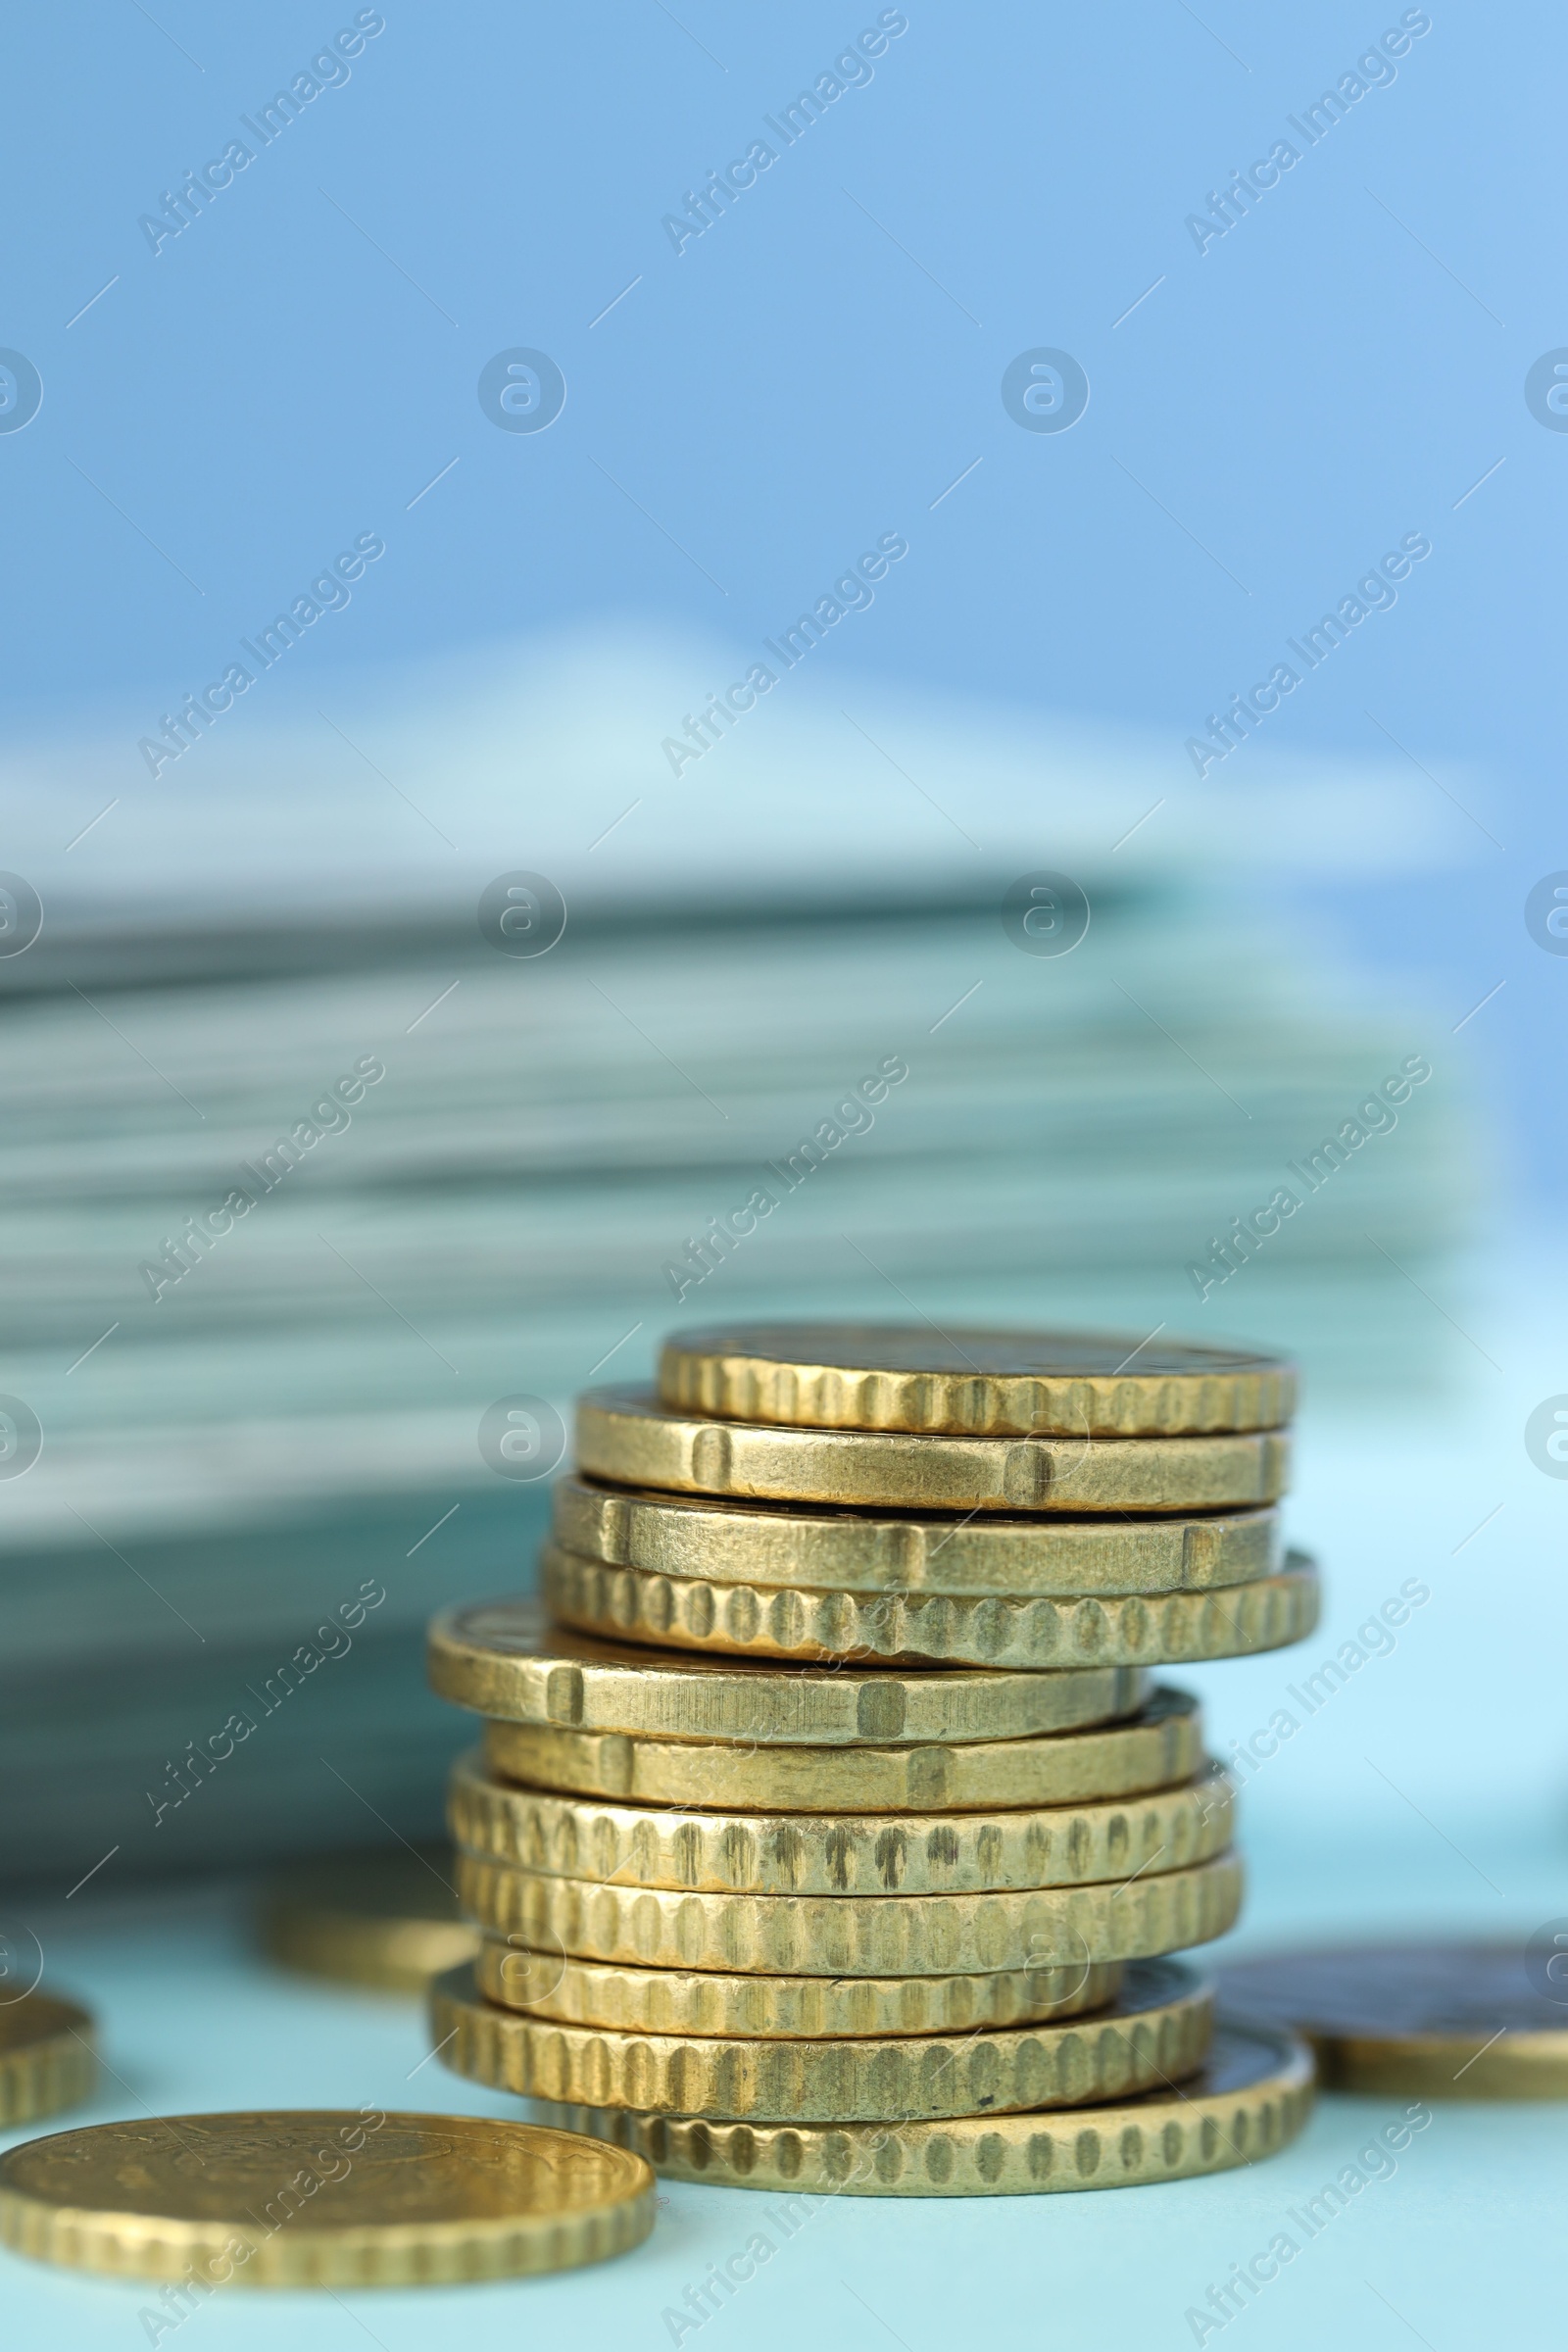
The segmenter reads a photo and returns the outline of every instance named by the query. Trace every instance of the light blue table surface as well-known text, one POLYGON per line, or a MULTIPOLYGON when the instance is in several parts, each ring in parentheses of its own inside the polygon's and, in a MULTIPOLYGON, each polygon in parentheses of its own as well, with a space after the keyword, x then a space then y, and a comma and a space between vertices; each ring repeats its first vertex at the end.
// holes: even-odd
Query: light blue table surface
MULTIPOLYGON (((1324 1624, 1296 1651, 1180 1674, 1203 1693, 1216 1751, 1251 1735, 1405 1578, 1430 1590, 1389 1654, 1372 1658, 1247 1780, 1240 1816, 1251 1875, 1243 1930, 1222 1950, 1428 1933, 1520 1934, 1568 1913, 1568 1735, 1561 1700, 1564 1604, 1559 1567, 1568 1488, 1531 1465, 1520 1435, 1531 1407, 1565 1384, 1545 1299, 1489 1318, 1461 1311, 1494 1362, 1415 1415, 1304 1419, 1291 1530, 1320 1549, 1331 1584, 1324 1624)), ((1185 2315, 1399 2112, 1401 2101, 1329 2096, 1294 2148, 1254 2169, 1143 2190, 972 2200, 830 2199, 723 2309, 679 2339, 707 2351, 851 2347, 1178 2348, 1199 2340, 1185 2315)), ((63 2123, 237 2107, 397 2105, 501 2115, 516 2104, 460 2082, 431 2058, 418 2004, 330 1988, 273 1971, 251 1953, 243 1889, 211 1886, 156 1894, 94 1890, 28 1913, 47 1954, 47 1981, 98 2009, 108 2069, 98 2102, 63 2123)), ((1568 2106, 1452 2103, 1222 2331, 1225 2352, 1428 2345, 1432 2352, 1560 2340, 1568 2106)), ((287 2343, 297 2352, 561 2343, 588 2352, 676 2341, 662 2314, 760 2226, 753 2192, 664 2182, 654 2238, 617 2262, 541 2281, 393 2293, 219 2294, 178 2329, 179 2350, 287 2343)), ((27 2352, 147 2343, 148 2288, 94 2280, 0 2255, 6 2347, 27 2352)))
MULTIPOLYGON (((702 2349, 902 2345, 918 2352, 979 2340, 1000 2347, 1189 2345, 1198 2339, 1184 2313, 1291 2223, 1287 2219, 1401 2110, 1401 2101, 1325 2096, 1301 2140, 1254 2169, 1143 2190, 960 2201, 832 2199, 706 2326, 679 2338, 702 2349)), ((107 2020, 104 2095, 63 2123, 250 2106, 399 2106, 515 2115, 518 2104, 462 2082, 430 2059, 419 2004, 296 1982, 250 1956, 242 1904, 206 1896, 60 1944, 52 1979, 85 1994, 107 2020)), ((1222 2332, 1229 2347, 1397 2346, 1424 2339, 1435 2351, 1546 2339, 1562 2291, 1562 2213, 1568 2193, 1568 2112, 1548 2104, 1435 2106, 1433 2124, 1222 2332)), ((398 2352, 458 2340, 475 2348, 540 2341, 595 2352, 676 2340, 662 2314, 761 2225, 761 2198, 745 2191, 663 2182, 656 2234, 641 2250, 598 2269, 536 2281, 411 2292, 222 2294, 200 2306, 177 2331, 181 2347, 290 2344, 299 2352, 347 2352, 370 2339, 398 2352)), ((1330 1857, 1255 1856, 1251 1912, 1282 1936, 1427 1920, 1497 1926, 1486 1903, 1458 1904, 1443 1860, 1401 1873, 1391 1859, 1341 1872, 1330 1857)), ((150 2288, 89 2279, 0 2255, 8 2345, 26 2349, 146 2343, 150 2288)), ((1564 1906, 1564 1874, 1543 1855, 1487 1855, 1488 1868, 1505 1867, 1510 1917, 1537 1921, 1564 1906)))

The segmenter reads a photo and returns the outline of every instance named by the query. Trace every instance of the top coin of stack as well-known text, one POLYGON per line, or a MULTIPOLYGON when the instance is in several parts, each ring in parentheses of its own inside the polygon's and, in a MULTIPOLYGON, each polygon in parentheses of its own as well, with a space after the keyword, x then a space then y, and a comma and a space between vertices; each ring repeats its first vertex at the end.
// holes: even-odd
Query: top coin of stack
POLYGON ((774 2174, 900 2194, 1089 2185, 1090 2110, 1123 2180, 1167 2178, 1281 2145, 1303 2114, 1309 2062, 1277 2040, 1209 2053, 1209 1989, 1163 1955, 1225 1932, 1239 1907, 1230 1782, 1204 1759, 1196 1705, 1177 1691, 1147 1692, 1144 1666, 1269 1648, 1310 1630, 1318 1595, 1311 1562, 1278 1550, 1292 1375, 1265 1357, 1084 1339, 799 1326, 685 1335, 665 1348, 659 1392, 591 1392, 578 1405, 578 1473, 560 1484, 543 1583, 555 1625, 516 1600, 454 1611, 431 1630, 435 1688, 489 1718, 483 1754, 458 1767, 450 1800, 461 1894, 486 1936, 478 1963, 434 1988, 433 2034, 459 2072, 562 2104, 582 2127, 642 2148, 665 2169, 772 2185, 774 2174), (1208 2094, 1251 2100, 1255 2142, 1188 2128, 1208 2094), (1085 2120, 1073 2135, 1042 2111, 1060 2107, 1085 2120), (1070 2147, 1078 2177, 1048 2173, 1070 2147))
POLYGON ((726 1419, 823 1429, 950 1433, 969 1436, 1167 1437, 1277 1430, 1288 1424, 1297 1396, 1294 1368, 1274 1357, 1235 1350, 1095 1336, 965 1329, 956 1335, 908 1326, 800 1324, 720 1327, 673 1335, 662 1348, 658 1390, 664 1405, 726 1419))

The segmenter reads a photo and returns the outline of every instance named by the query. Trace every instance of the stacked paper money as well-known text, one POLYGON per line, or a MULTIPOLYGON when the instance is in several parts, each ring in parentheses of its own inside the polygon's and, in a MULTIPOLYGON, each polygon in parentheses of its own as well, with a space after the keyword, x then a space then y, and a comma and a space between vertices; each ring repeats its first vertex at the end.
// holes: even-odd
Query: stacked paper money
MULTIPOLYGON (((490 741, 448 725, 455 803, 468 880, 383 874, 376 893, 350 889, 353 800, 312 737, 277 740, 290 824, 317 781, 320 837, 289 895, 275 830, 243 835, 238 793, 214 803, 214 837, 129 810, 134 905, 95 900, 74 865, 122 820, 117 811, 43 884, 44 936, 3 961, 5 1391, 17 1403, 0 1477, 0 1604, 6 1697, 0 1755, 27 1797, 0 1825, 3 1863, 69 1887, 90 1869, 170 1868, 435 1831, 441 1771, 459 1734, 420 1688, 419 1630, 433 1606, 520 1575, 545 1516, 544 1485, 480 1450, 485 1412, 519 1393, 564 1407, 587 1380, 644 1375, 668 1318, 798 1311, 1102 1322, 1207 1336, 1266 1331, 1307 1360, 1317 1393, 1428 1367, 1434 1313, 1414 1287, 1463 1223, 1451 1072, 1406 1009, 1328 991, 1312 946, 1251 907, 1183 821, 1155 817, 1119 851, 1115 836, 1157 797, 1137 763, 1054 748, 1046 797, 1062 849, 1030 847, 1028 744, 955 727, 908 740, 867 706, 860 715, 901 764, 960 744, 979 857, 934 816, 862 822, 859 738, 796 726, 818 847, 782 828, 775 741, 710 787, 686 890, 666 810, 650 855, 628 821, 591 856, 560 846, 566 809, 585 842, 630 769, 624 711, 554 732, 564 787, 500 849, 490 741), (548 954, 518 956, 478 917, 483 890, 513 867, 554 866, 569 918, 548 954), (1040 954, 1002 904, 1020 871, 1072 863, 1093 917, 1070 953, 1040 954)), ((402 784, 393 720, 347 713, 352 734, 402 784)), ((544 687, 514 717, 538 733, 544 687)))

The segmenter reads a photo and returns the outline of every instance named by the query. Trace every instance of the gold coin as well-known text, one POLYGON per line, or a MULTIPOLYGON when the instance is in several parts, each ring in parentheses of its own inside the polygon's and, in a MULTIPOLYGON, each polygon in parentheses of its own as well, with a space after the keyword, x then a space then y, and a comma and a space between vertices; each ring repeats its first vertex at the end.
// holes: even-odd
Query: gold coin
POLYGON ((766 1500, 931 1510, 1184 1512, 1275 1502, 1286 1489, 1290 1442, 1282 1432, 1161 1438, 1013 1438, 805 1429, 702 1419, 667 1411, 647 1388, 608 1388, 586 1393, 577 1402, 576 1426, 578 1465, 588 1476, 634 1488, 660 1488, 766 1500))
POLYGON ((947 1975, 1157 1956, 1212 1939, 1235 1924, 1243 1883, 1240 1862, 1229 1852, 1190 1868, 1069 1888, 1003 1891, 980 1894, 784 1896, 646 1889, 538 1874, 474 1855, 459 1855, 459 1890, 466 1909, 485 1931, 593 1960, 751 1974, 875 1976, 947 1975))
POLYGON ((0 2156, 0 2241, 34 2259, 124 2278, 188 2279, 195 2287, 409 2285, 521 2276, 570 2268, 623 2251, 649 2235, 656 2215, 653 2179, 643 2159, 560 2130, 474 2117, 365 2111, 261 2112, 139 2119, 32 2139, 0 2156))
POLYGON ((264 1895, 258 1928, 264 1948, 273 1959, 304 1973, 390 1991, 420 1993, 433 1976, 474 1956, 477 1934, 461 1919, 451 1884, 453 1864, 449 1847, 434 1846, 418 1851, 346 1855, 302 1866, 280 1877, 264 1895))
POLYGON ((429 1636, 429 1677, 439 1694, 486 1716, 580 1729, 691 1740, 727 1740, 819 1744, 1029 1737, 1128 1715, 1145 1697, 1144 1676, 1134 1667, 1097 1667, 1028 1674, 984 1670, 848 1670, 669 1652, 602 1641, 550 1624, 536 1601, 509 1598, 460 1607, 434 1619, 429 1636))
POLYGON ((1280 1562, 1279 1512, 1272 1507, 1182 1518, 1094 1520, 994 1513, 979 1517, 880 1518, 853 1510, 614 1491, 569 1476, 554 1487, 555 1533, 563 1548, 608 1562, 668 1576, 833 1591, 1010 1596, 1156 1594, 1227 1587, 1277 1572, 1280 1562))
POLYGON ((478 1996, 471 1966, 450 1972, 430 1987, 430 2040, 451 2070, 491 2087, 570 2103, 772 2122, 884 2121, 1071 2106, 1132 2095, 1190 2075, 1204 2061, 1211 2034, 1212 1989, 1187 1967, 1161 1960, 1131 1969, 1115 2009, 1093 2018, 946 2037, 851 2037, 825 2041, 643 2034, 568 2026, 496 2007, 478 1996))
POLYGON ((948 1977, 816 1978, 641 1968, 596 1963, 484 1937, 474 1969, 480 1992, 499 2005, 573 2025, 612 2028, 624 2033, 692 2034, 729 2038, 827 2038, 856 2035, 931 2035, 1027 2024, 1098 2010, 1114 2001, 1122 1987, 1123 1964, 1111 1962, 948 1977))
POLYGON ((456 1763, 449 1786, 449 1827, 460 1849, 544 1875, 678 1890, 808 1895, 978 1892, 1121 1880, 1149 1869, 1184 1867, 1226 1849, 1232 1833, 1236 1786, 1217 1762, 1185 1787, 1104 1804, 976 1813, 881 1815, 693 1812, 613 1804, 506 1786, 489 1780, 475 1756, 456 1763))
POLYGON ((1216 2031, 1206 2063, 1190 2081, 1118 2104, 1067 2112, 975 2117, 956 2122, 768 2127, 541 2102, 550 2119, 639 2151, 666 2177, 769 2192, 780 2202, 760 2213, 782 2245, 831 2195, 950 2196, 1014 2194, 1130 2186, 1214 2173, 1275 2155, 1297 2136, 1312 2112, 1313 2063, 1308 2047, 1287 2033, 1221 2028, 1216 2031))
POLYGON ((1292 2026, 1314 2044, 1324 2086, 1360 2093, 1429 2099, 1568 2098, 1568 1967, 1550 1975, 1551 1959, 1568 1949, 1567 1933, 1559 1950, 1533 1960, 1525 1945, 1435 1944, 1300 1951, 1233 1964, 1221 1978, 1224 2006, 1244 2022, 1292 2026))
POLYGON ((722 1326, 674 1334, 663 1346, 659 1370, 660 1396, 673 1409, 747 1421, 826 1428, 995 1435, 1020 1434, 1152 1436, 1274 1429, 1290 1419, 1297 1398, 1294 1367, 1268 1355, 1194 1345, 1084 1333, 895 1325, 785 1323, 722 1326))
POLYGON ((96 2074, 93 2019, 88 2011, 72 2002, 35 1990, 0 2005, 0 2127, 27 2123, 84 2101, 93 2091, 96 2074))
POLYGON ((1167 1665, 1263 1652, 1301 1640, 1316 1625, 1320 1602, 1319 1574, 1306 1554, 1292 1552, 1285 1573, 1232 1589, 1147 1598, 1029 1598, 878 1595, 716 1583, 611 1566, 546 1544, 541 1552, 543 1596, 557 1619, 604 1639, 667 1643, 711 1652, 816 1660, 871 1659, 883 1664, 954 1664, 1034 1671, 1106 1664, 1167 1665))
POLYGON ((1138 1714, 1112 1727, 1018 1740, 832 1748, 698 1740, 660 1740, 498 1721, 484 1725, 484 1768, 494 1777, 572 1794, 727 1811, 817 1813, 968 1811, 1126 1797, 1191 1780, 1203 1763, 1201 1709, 1190 1694, 1161 1686, 1138 1714))

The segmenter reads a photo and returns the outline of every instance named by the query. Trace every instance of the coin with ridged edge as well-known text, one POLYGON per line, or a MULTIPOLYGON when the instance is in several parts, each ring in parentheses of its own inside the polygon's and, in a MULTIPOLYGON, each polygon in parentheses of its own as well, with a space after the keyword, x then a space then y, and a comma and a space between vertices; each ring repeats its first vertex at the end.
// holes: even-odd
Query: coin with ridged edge
POLYGON ((1285 1572, 1239 1587, 1152 1599, 861 1594, 683 1579, 602 1563, 547 1543, 540 1553, 543 1596, 558 1620, 604 1639, 658 1642, 717 1653, 818 1661, 871 1659, 887 1664, 956 1664, 1038 1671, 1097 1664, 1167 1665, 1260 1653, 1295 1642, 1311 1632, 1319 1617, 1320 1592, 1317 1568, 1303 1553, 1292 1552, 1285 1572))
POLYGON ((1568 2001, 1554 1999, 1530 1973, 1524 1944, 1427 1942, 1407 1945, 1299 1951, 1234 1963, 1222 1976, 1222 1996, 1228 2010, 1245 2022, 1292 2027, 1314 2044, 1324 2086, 1363 2094, 1446 2100, 1568 2098, 1568 2001))
POLYGON ((199 2286, 356 2286, 433 2284, 555 2272, 602 2259, 641 2243, 655 2222, 654 2182, 645 2159, 588 2136, 534 2125, 463 2116, 363 2110, 243 2113, 143 2118, 31 2139, 0 2156, 0 2242, 35 2259, 122 2278, 191 2279, 199 2286))
POLYGON ((692 1972, 591 1962, 483 1937, 475 1964, 476 1983, 487 2000, 533 2015, 628 2033, 819 2039, 847 2035, 938 2034, 1020 2025, 1098 2010, 1116 1999, 1124 1976, 1123 1964, 1110 1962, 947 1977, 817 1978, 692 1972))
POLYGON ((1181 1964, 1159 1960, 1130 1969, 1115 2008, 1091 2018, 946 2037, 849 2037, 828 2041, 643 2034, 563 2025, 497 2007, 479 1996, 471 1966, 449 1972, 430 1986, 430 2042, 451 2070, 487 2086, 564 2102, 742 2120, 817 2124, 949 2117, 1081 2105, 1133 2095, 1191 2075, 1201 2065, 1210 2041, 1212 1995, 1209 1985, 1181 1964))
POLYGON ((458 1885, 465 1909, 485 1931, 589 1959, 739 1973, 865 1976, 946 1975, 1157 1956, 1212 1939, 1235 1924, 1243 1885, 1240 1862, 1229 1853, 1189 1868, 1084 1886, 970 1894, 799 1896, 703 1893, 628 1887, 532 1873, 474 1855, 459 1854, 458 1885))
POLYGON ((891 1519, 844 1508, 777 1504, 610 1489, 575 1476, 559 1481, 553 1494, 555 1534, 563 1548, 611 1563, 667 1576, 833 1591, 983 1596, 1158 1594, 1229 1587, 1277 1572, 1281 1562, 1279 1512, 1272 1507, 1182 1517, 1134 1520, 992 1513, 966 1519, 935 1515, 891 1519))
POLYGON ((1131 1796, 1191 1780, 1202 1764, 1203 1729, 1199 1701, 1188 1693, 1161 1685, 1138 1714, 1113 1726, 1022 1740, 828 1748, 712 1740, 663 1740, 499 1721, 484 1726, 484 1765, 491 1776, 560 1792, 647 1803, 747 1812, 888 1813, 1055 1805, 1131 1796))
POLYGON ((1297 1398, 1294 1368, 1276 1357, 1246 1350, 1130 1336, 986 1328, 802 1323, 723 1325, 673 1334, 663 1345, 659 1367, 659 1394, 670 1408, 739 1420, 825 1428, 999 1435, 1024 1434, 1152 1436, 1275 1429, 1290 1419, 1297 1398))
POLYGON ((1126 1716, 1137 1709, 1147 1693, 1141 1669, 1093 1667, 1031 1673, 1002 1670, 840 1668, 672 1652, 609 1642, 551 1624, 535 1600, 507 1598, 459 1607, 435 1618, 428 1635, 430 1683, 442 1696, 488 1717, 666 1738, 817 1744, 1024 1738, 1126 1716))
POLYGON ((476 1937, 460 1918, 451 1885, 452 1857, 446 1848, 431 1847, 386 1853, 341 1855, 305 1864, 279 1876, 265 1891, 259 1919, 260 1941, 272 1959, 303 1973, 393 1992, 422 1993, 431 1978, 473 1956, 476 1937))
POLYGON ((1185 1787, 1102 1804, 957 1814, 863 1815, 705 1813, 612 1804, 497 1784, 473 1755, 456 1763, 449 1783, 448 1825, 459 1848, 545 1875, 676 1890, 815 1895, 976 1892, 1119 1881, 1150 1869, 1185 1867, 1225 1850, 1231 1840, 1236 1786, 1217 1762, 1185 1787))
POLYGON ((640 2152, 666 2178, 770 2192, 781 2204, 763 2212, 785 2242, 831 2195, 934 2196, 1004 2195, 1134 2186, 1214 2173, 1276 2155, 1299 2133, 1311 2113, 1314 2072, 1309 2048, 1290 2034, 1219 2027, 1204 2065, 1188 2082, 1094 2109, 926 2123, 767 2127, 541 2102, 539 2110, 554 2120, 640 2152))
POLYGON ((0 2127, 24 2124, 64 2110, 88 2098, 95 2084, 94 2020, 89 2012, 76 2004, 36 1989, 0 2006, 0 2127))
POLYGON ((1275 1502, 1286 1490, 1290 1440, 1281 1432, 1187 1437, 1114 1438, 1012 1438, 808 1429, 705 1419, 666 1410, 648 1388, 588 1390, 577 1401, 577 1459, 582 1472, 614 1484, 785 1502, 823 1502, 903 1510, 1101 1511, 1176 1513, 1275 1502))

